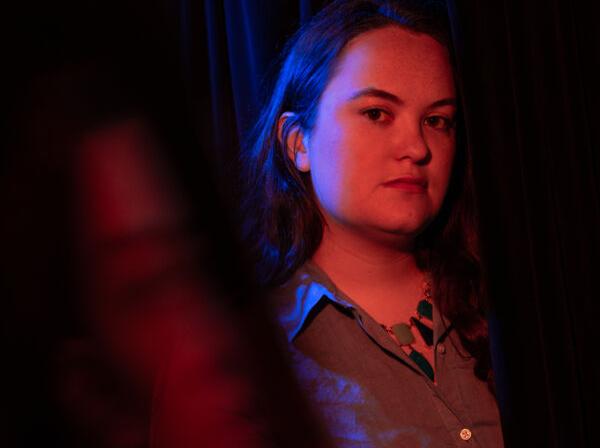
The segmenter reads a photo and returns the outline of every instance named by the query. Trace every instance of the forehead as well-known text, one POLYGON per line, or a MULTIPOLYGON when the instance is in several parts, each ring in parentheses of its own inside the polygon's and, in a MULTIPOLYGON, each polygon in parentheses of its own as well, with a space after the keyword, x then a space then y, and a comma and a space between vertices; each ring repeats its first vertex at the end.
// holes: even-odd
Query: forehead
POLYGON ((454 96, 454 84, 447 49, 429 35, 412 32, 398 26, 391 25, 386 27, 369 31, 359 35, 349 42, 339 56, 333 74, 323 94, 323 99, 327 96, 347 94, 358 89, 373 87, 386 90, 400 97, 404 101, 416 100, 433 102, 439 99, 454 96))

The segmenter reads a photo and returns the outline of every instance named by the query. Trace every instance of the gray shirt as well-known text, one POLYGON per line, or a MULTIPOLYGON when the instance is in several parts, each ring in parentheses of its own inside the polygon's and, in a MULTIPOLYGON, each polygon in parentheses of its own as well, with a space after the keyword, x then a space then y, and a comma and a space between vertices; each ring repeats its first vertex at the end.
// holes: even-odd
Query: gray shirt
POLYGON ((288 340, 292 366, 301 387, 337 447, 474 447, 491 448, 503 446, 499 415, 496 403, 485 382, 476 378, 473 372, 474 360, 462 347, 457 334, 434 306, 433 319, 436 384, 431 381, 393 340, 382 327, 353 301, 335 286, 322 270, 308 262, 286 284, 274 291, 272 298, 277 318, 288 340))

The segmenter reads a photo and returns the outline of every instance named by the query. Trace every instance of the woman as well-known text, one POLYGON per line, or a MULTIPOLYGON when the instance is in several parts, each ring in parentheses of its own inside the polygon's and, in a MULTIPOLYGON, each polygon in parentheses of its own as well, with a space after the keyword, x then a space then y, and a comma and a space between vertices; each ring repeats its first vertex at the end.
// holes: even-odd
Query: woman
POLYGON ((457 101, 444 11, 438 6, 419 7, 412 3, 395 1, 337 1, 326 7, 291 40, 275 89, 256 129, 254 140, 245 160, 248 195, 245 202, 246 236, 254 252, 259 280, 272 290, 274 309, 288 340, 293 366, 299 381, 337 446, 452 446, 465 443, 485 447, 502 446, 502 436, 493 389, 477 247, 473 185, 467 148, 457 144, 457 101))

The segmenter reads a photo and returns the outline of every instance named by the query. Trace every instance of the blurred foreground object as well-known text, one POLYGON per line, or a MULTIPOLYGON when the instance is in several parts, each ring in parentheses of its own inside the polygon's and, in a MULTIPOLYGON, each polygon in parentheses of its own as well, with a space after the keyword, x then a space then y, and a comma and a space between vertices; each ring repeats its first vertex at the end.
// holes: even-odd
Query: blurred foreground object
MULTIPOLYGON (((278 445, 287 439, 286 446, 316 442, 306 434, 282 434, 280 425, 272 419, 274 408, 281 415, 282 409, 274 403, 260 403, 259 394, 274 397, 272 392, 257 390, 253 355, 262 347, 252 346, 253 336, 248 334, 249 327, 236 313, 226 308, 225 291, 208 273, 211 262, 208 235, 193 235, 186 221, 187 211, 161 160, 157 144, 144 124, 138 120, 130 120, 97 131, 85 138, 78 159, 77 190, 80 200, 82 263, 84 271, 84 294, 88 317, 101 346, 110 354, 111 360, 120 372, 142 391, 154 390, 150 425, 150 446, 163 447, 253 447, 278 445)), ((303 409, 289 409, 290 424, 298 417, 291 417, 303 409)))
POLYGON ((285 363, 271 323, 257 293, 243 275, 242 256, 236 252, 225 212, 211 186, 211 168, 200 163, 192 168, 198 177, 191 184, 182 182, 174 154, 186 161, 185 148, 201 152, 194 144, 184 145, 163 129, 164 123, 149 120, 141 109, 125 108, 115 98, 121 95, 111 87, 97 71, 71 67, 36 80, 19 110, 11 119, 1 202, 4 206, 2 271, 7 289, 3 328, 8 347, 3 382, 8 385, 4 405, 7 412, 2 436, 6 446, 115 447, 185 447, 324 446, 285 363))

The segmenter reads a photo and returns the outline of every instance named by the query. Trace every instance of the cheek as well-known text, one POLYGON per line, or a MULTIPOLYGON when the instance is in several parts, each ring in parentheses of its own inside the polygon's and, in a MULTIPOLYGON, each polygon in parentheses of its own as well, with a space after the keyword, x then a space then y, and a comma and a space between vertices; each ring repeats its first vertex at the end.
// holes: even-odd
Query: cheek
POLYGON ((351 215, 368 200, 381 168, 381 157, 376 155, 385 153, 379 148, 374 148, 374 141, 373 134, 360 127, 360 123, 349 111, 332 109, 323 111, 322 117, 326 116, 329 119, 317 122, 309 139, 309 150, 310 170, 314 191, 324 211, 334 214, 339 218, 351 215))
POLYGON ((329 208, 342 202, 345 182, 345 167, 346 161, 344 160, 341 142, 338 139, 328 136, 329 138, 311 142, 310 165, 310 172, 313 185, 315 192, 320 203, 329 208))
POLYGON ((339 195, 343 194, 348 161, 346 146, 346 138, 347 134, 339 121, 329 119, 327 123, 317 123, 310 138, 309 149, 310 172, 314 188, 318 198, 323 202, 340 201, 339 195))

